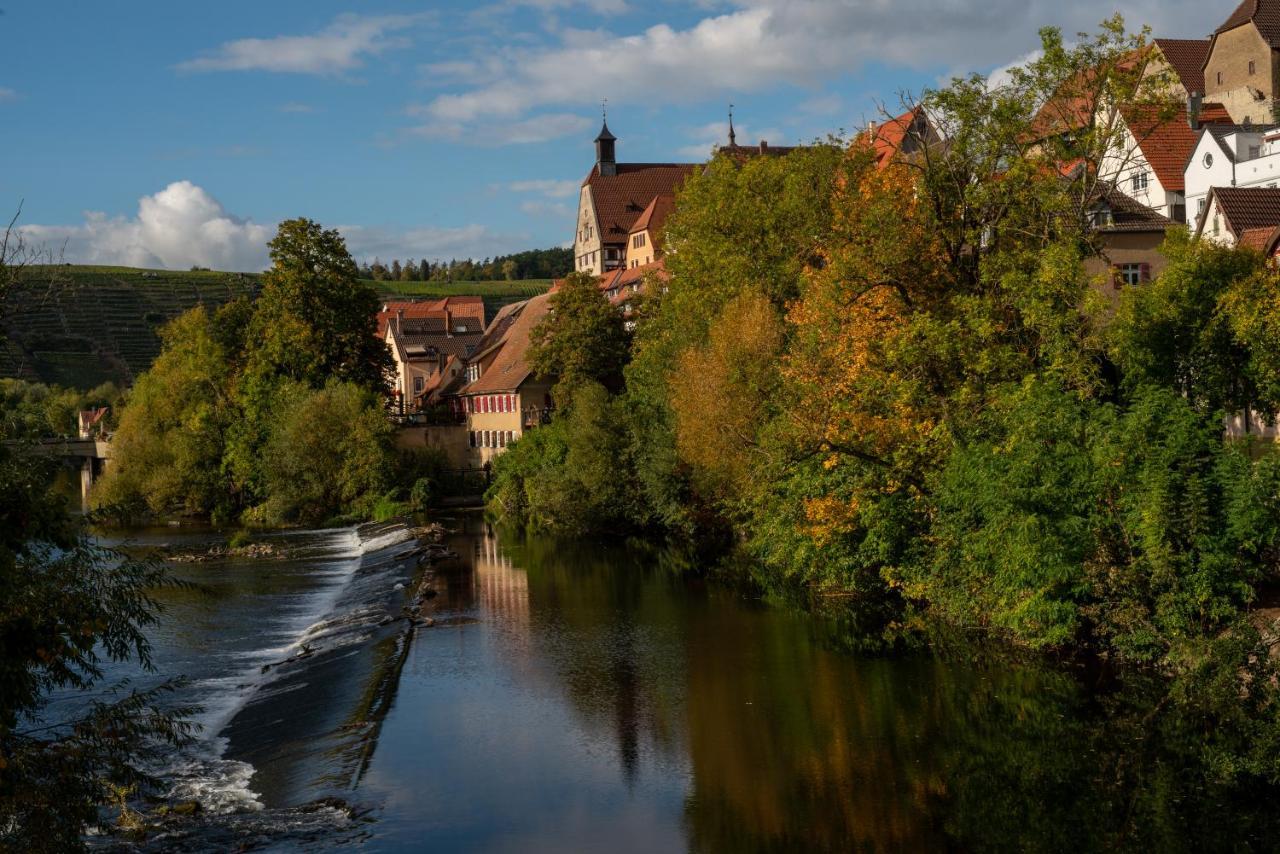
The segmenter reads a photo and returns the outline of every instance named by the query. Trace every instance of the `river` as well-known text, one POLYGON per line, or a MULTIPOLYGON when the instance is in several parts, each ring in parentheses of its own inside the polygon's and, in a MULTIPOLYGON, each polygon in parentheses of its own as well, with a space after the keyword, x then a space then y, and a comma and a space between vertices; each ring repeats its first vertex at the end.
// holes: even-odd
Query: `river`
MULTIPOLYGON (((973 645, 891 656, 868 653, 852 617, 771 606, 700 578, 663 554, 593 543, 498 537, 476 518, 460 518, 446 541, 459 557, 424 571, 406 552, 405 529, 387 526, 275 535, 290 559, 178 564, 176 572, 199 587, 164 592, 166 614, 152 634, 159 675, 129 674, 140 682, 182 673, 192 680, 180 699, 203 705, 201 742, 163 768, 174 784, 173 797, 201 802, 201 817, 171 821, 138 848, 145 850, 317 850, 522 852, 1068 850, 1271 850, 1276 812, 1236 791, 1202 786, 1196 740, 1159 715, 1150 688, 973 645), (388 620, 423 581, 436 593, 425 609, 433 625, 388 620)), ((137 544, 203 547, 211 534, 170 529, 131 534, 137 544)))

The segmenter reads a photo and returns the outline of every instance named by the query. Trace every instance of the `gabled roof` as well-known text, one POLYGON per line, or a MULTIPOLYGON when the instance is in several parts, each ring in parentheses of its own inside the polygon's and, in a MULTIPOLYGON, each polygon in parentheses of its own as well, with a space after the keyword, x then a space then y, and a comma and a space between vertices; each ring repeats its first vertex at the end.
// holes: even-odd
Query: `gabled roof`
POLYGON ((437 299, 393 301, 385 302, 377 317, 379 337, 385 338, 388 323, 402 310, 404 320, 434 317, 444 318, 447 312, 456 317, 474 318, 483 328, 485 311, 482 298, 478 296, 451 296, 437 299))
POLYGON ((582 184, 590 187, 597 217, 600 236, 603 243, 624 243, 636 221, 656 196, 673 196, 689 175, 701 167, 697 164, 655 164, 621 163, 617 165, 617 175, 599 175, 594 167, 582 184))
MULTIPOLYGON (((1199 132, 1191 128, 1185 107, 1165 118, 1168 114, 1153 106, 1143 105, 1125 105, 1120 108, 1121 115, 1144 158, 1151 167, 1163 188, 1170 191, 1182 192, 1185 188, 1185 171, 1187 164, 1199 141, 1199 132)), ((1201 109, 1200 119, 1204 124, 1230 120, 1224 107, 1216 103, 1204 103, 1201 109)))
POLYGON ((1259 229, 1280 227, 1280 188, 1264 188, 1216 187, 1211 190, 1208 203, 1198 225, 1201 232, 1215 199, 1230 231, 1239 240, 1247 232, 1259 229))
POLYGON ((899 154, 910 154, 929 141, 930 131, 927 118, 922 107, 917 106, 903 114, 881 123, 863 134, 863 139, 868 139, 874 149, 877 166, 883 168, 899 154))
POLYGON ((1110 211, 1111 223, 1099 226, 1096 230, 1103 233, 1138 232, 1154 232, 1163 233, 1172 225, 1173 221, 1149 207, 1114 189, 1109 189, 1101 194, 1100 206, 1110 211))
POLYGON ((1204 75, 1203 70, 1208 58, 1211 39, 1178 39, 1156 38, 1154 42, 1178 78, 1187 93, 1196 92, 1203 94, 1205 90, 1204 75))
POLYGON ((1280 48, 1280 0, 1243 0, 1237 8, 1215 32, 1215 36, 1252 22, 1257 28, 1262 37, 1274 48, 1280 48))
POLYGON ((649 205, 631 227, 632 234, 644 231, 655 231, 660 230, 667 217, 675 206, 674 196, 656 196, 649 205))
POLYGON ((516 391, 533 373, 533 369, 527 360, 527 353, 531 343, 530 339, 532 331, 549 311, 551 294, 547 293, 512 306, 504 319, 505 326, 492 361, 486 366, 478 380, 461 388, 459 394, 478 394, 516 391))
POLYGON ((1247 229, 1239 235, 1238 245, 1254 249, 1268 255, 1273 255, 1280 241, 1280 226, 1276 227, 1263 227, 1247 229))
POLYGON ((393 325, 388 332, 388 338, 393 341, 403 359, 407 361, 436 360, 442 355, 465 356, 475 351, 484 331, 478 321, 472 317, 451 318, 447 328, 445 315, 432 317, 407 319, 402 320, 398 332, 393 325))

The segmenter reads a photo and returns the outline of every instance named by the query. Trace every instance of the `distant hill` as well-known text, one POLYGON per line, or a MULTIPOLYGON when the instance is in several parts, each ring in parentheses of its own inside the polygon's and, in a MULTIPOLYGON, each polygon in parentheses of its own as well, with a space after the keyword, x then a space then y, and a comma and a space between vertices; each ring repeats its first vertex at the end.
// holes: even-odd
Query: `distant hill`
MULTIPOLYGON (((198 304, 217 307, 239 296, 255 294, 260 285, 260 275, 206 271, 187 272, 99 266, 63 265, 27 269, 24 282, 14 289, 0 309, 0 322, 5 334, 0 346, 0 376, 17 377, 86 390, 109 380, 126 385, 148 368, 161 349, 157 331, 165 322, 198 304)), ((404 298, 470 294, 483 296, 489 318, 503 305, 547 291, 550 281, 436 283, 424 282, 369 282, 386 296, 404 298)))

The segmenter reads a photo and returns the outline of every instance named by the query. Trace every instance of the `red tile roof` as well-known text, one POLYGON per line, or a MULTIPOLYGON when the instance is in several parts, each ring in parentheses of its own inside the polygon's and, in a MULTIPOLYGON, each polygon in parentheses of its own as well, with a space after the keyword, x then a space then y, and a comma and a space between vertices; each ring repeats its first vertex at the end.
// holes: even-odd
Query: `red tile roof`
MULTIPOLYGON (((1167 118, 1155 106, 1137 105, 1121 106, 1121 115, 1139 148, 1165 190, 1179 192, 1185 190, 1185 169, 1199 138, 1199 131, 1191 128, 1185 108, 1180 109, 1167 118)), ((1202 123, 1230 122, 1230 118, 1223 105, 1215 103, 1204 103, 1199 117, 1202 123)))
POLYGON ((1174 39, 1158 38, 1153 41, 1178 78, 1187 93, 1196 92, 1203 94, 1205 90, 1203 69, 1207 61, 1211 43, 1210 39, 1174 39))
POLYGON ((515 392, 534 372, 527 359, 531 332, 549 311, 551 294, 547 293, 511 306, 505 315, 499 315, 504 324, 496 352, 491 361, 485 366, 479 379, 462 388, 459 393, 464 395, 484 393, 515 392))
POLYGON ((922 121, 927 122, 922 108, 918 106, 905 113, 881 123, 863 136, 872 135, 871 142, 875 152, 876 162, 879 167, 883 168, 900 152, 908 153, 921 142, 920 136, 926 132, 920 126, 922 121))
POLYGON ((478 296, 450 296, 446 298, 411 301, 391 301, 383 304, 383 309, 378 314, 378 336, 385 338, 387 323, 402 310, 404 319, 444 318, 447 312, 455 316, 476 319, 482 327, 485 320, 485 312, 482 298, 478 296))
POLYGON ((1211 197, 1216 199, 1230 231, 1240 240, 1245 233, 1256 229, 1280 227, 1280 188, 1262 188, 1216 187, 1211 190, 1211 197))
POLYGON ((1255 249, 1266 254, 1272 254, 1280 240, 1280 227, 1267 227, 1263 227, 1247 229, 1240 234, 1238 240, 1239 246, 1255 249))
POLYGON ((624 244, 633 225, 656 196, 673 196, 689 175, 701 167, 697 164, 617 164, 617 176, 602 176, 594 168, 582 184, 590 187, 597 217, 600 236, 603 244, 624 244))
POLYGON ((667 281, 669 277, 664 261, 660 259, 651 263, 631 268, 612 271, 600 277, 599 287, 614 305, 620 305, 631 299, 644 285, 648 276, 653 273, 660 281, 667 281))
POLYGON ((1215 32, 1215 36, 1244 25, 1252 21, 1264 39, 1274 48, 1280 48, 1280 0, 1244 0, 1215 32))
POLYGON ((656 196, 645 210, 631 227, 631 234, 643 231, 659 231, 670 213, 675 208, 675 201, 673 196, 656 196))

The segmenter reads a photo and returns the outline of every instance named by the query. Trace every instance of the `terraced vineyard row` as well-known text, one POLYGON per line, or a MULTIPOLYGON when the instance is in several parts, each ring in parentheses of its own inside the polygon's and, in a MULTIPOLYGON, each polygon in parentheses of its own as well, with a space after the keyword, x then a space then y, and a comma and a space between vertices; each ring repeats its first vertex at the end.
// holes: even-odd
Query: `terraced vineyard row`
POLYGON ((87 389, 109 379, 126 384, 152 363, 160 348, 158 330, 165 322, 199 303, 215 307, 239 296, 251 294, 259 285, 256 276, 207 272, 144 271, 127 268, 68 267, 32 269, 5 302, 2 318, 8 340, 0 348, 0 376, 15 376, 87 389))
MULTIPOLYGON (((259 286, 258 276, 204 271, 183 272, 116 267, 60 266, 28 270, 26 281, 9 296, 0 315, 6 339, 0 343, 0 376, 18 377, 86 389, 109 380, 126 384, 149 367, 161 349, 157 330, 167 321, 199 303, 214 307, 237 297, 254 293, 259 286)), ((546 292, 551 281, 532 280, 512 282, 401 283, 371 282, 386 299, 436 298, 451 295, 479 295, 484 299, 487 317, 492 317, 505 305, 546 292)))

